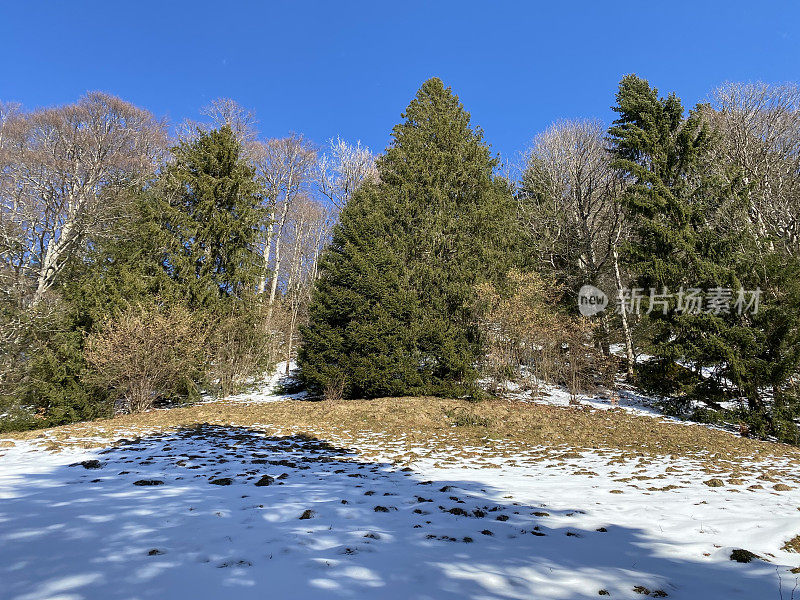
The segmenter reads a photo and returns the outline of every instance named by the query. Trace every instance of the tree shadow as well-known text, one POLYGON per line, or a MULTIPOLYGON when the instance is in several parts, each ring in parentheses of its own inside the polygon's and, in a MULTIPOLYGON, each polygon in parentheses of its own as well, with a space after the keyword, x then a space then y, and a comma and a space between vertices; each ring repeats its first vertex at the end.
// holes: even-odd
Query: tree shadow
POLYGON ((18 473, 7 475, 0 491, 0 599, 89 598, 103 599, 234 598, 558 599, 597 598, 600 590, 607 590, 611 598, 639 598, 663 592, 674 598, 779 598, 775 568, 758 560, 750 564, 697 562, 674 558, 675 548, 645 531, 607 523, 597 529, 547 526, 550 518, 586 513, 578 509, 557 511, 534 502, 525 504, 502 498, 509 492, 479 481, 423 481, 417 473, 385 463, 359 461, 353 451, 304 436, 273 437, 245 428, 203 425, 121 442, 100 452, 84 453, 87 460, 69 465, 61 454, 41 462, 42 452, 17 452, 18 473))

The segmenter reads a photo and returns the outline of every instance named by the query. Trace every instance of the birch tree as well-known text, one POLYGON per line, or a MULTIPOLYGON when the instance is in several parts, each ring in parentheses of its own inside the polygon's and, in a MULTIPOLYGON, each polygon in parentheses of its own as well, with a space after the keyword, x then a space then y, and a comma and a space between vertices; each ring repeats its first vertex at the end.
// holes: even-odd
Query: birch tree
POLYGON ((330 211, 321 203, 303 195, 292 206, 286 228, 286 234, 290 255, 285 276, 285 286, 284 295, 287 313, 285 354, 287 374, 295 344, 297 331, 309 302, 311 289, 317 273, 317 262, 321 246, 326 238, 331 224, 330 211))
POLYGON ((293 135, 285 138, 269 140, 259 145, 255 159, 257 172, 263 183, 267 200, 267 222, 262 249, 263 254, 262 275, 258 288, 260 295, 269 291, 268 302, 268 320, 275 302, 278 289, 278 279, 286 258, 283 252, 283 239, 290 210, 297 199, 310 185, 316 164, 316 152, 312 145, 301 136, 293 135))

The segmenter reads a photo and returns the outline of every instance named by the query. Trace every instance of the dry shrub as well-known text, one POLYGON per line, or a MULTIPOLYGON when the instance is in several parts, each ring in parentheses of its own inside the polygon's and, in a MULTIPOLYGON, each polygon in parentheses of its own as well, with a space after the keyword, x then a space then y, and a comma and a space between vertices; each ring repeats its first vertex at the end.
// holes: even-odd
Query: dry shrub
POLYGON ((494 392, 504 393, 508 381, 522 384, 524 389, 537 389, 540 382, 545 382, 566 385, 573 397, 590 386, 600 358, 592 343, 593 326, 586 319, 570 317, 556 308, 561 295, 560 287, 536 273, 523 273, 512 269, 502 290, 488 283, 477 287, 482 332, 487 349, 484 365, 484 376, 491 381, 494 392))
POLYGON ((276 336, 271 335, 267 322, 267 311, 260 303, 236 306, 210 324, 206 344, 210 367, 209 376, 216 385, 220 396, 224 398, 234 393, 263 373, 273 364, 278 351, 273 348, 276 336))
POLYGON ((174 397, 192 385, 190 376, 197 371, 202 362, 201 353, 203 337, 190 313, 182 307, 169 308, 140 306, 128 310, 117 319, 107 321, 99 331, 88 338, 85 350, 86 361, 92 368, 91 377, 94 383, 113 391, 128 412, 138 412, 150 408, 156 400, 174 397))
POLYGON ((619 373, 623 363, 623 358, 612 354, 600 355, 597 358, 599 363, 600 381, 601 385, 608 390, 610 402, 612 406, 617 406, 619 402, 619 388, 617 378, 617 374, 619 373))
POLYGON ((343 396, 345 380, 343 376, 336 376, 328 380, 324 386, 323 391, 323 399, 326 401, 337 401, 342 400, 343 396))
POLYGON ((559 376, 556 382, 565 385, 569 391, 572 399, 576 399, 579 393, 593 389, 598 375, 602 375, 604 364, 603 358, 594 342, 594 327, 587 319, 563 317, 563 324, 557 342, 561 344, 561 352, 560 359, 556 366, 558 370, 559 376))
POLYGON ((542 279, 535 273, 524 274, 513 270, 508 276, 507 290, 500 290, 488 282, 478 286, 477 290, 481 319, 480 323, 487 351, 483 367, 484 375, 491 380, 495 391, 503 392, 505 381, 514 380, 536 386, 536 375, 530 368, 533 364, 533 355, 538 354, 537 368, 541 371, 548 368, 551 363, 548 356, 551 349, 549 344, 542 345, 542 341, 550 338, 557 325, 554 313, 547 305, 546 288, 542 279))
POLYGON ((260 314, 255 326, 262 336, 264 361, 270 368, 285 358, 286 350, 287 331, 290 323, 290 317, 283 302, 277 298, 271 309, 265 300, 258 308, 260 314))

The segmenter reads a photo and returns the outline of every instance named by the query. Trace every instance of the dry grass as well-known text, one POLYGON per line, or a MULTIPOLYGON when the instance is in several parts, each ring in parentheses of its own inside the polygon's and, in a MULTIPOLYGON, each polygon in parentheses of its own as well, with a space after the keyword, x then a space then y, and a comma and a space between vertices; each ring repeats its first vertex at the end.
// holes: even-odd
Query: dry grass
POLYGON ((8 435, 4 439, 36 439, 53 452, 65 446, 97 447, 122 438, 142 436, 163 430, 205 423, 249 427, 275 435, 303 434, 356 449, 361 459, 387 461, 412 467, 419 459, 432 459, 436 465, 491 468, 495 458, 510 466, 530 464, 547 459, 552 467, 580 473, 583 450, 603 457, 612 466, 633 466, 635 477, 617 480, 632 489, 648 489, 656 494, 671 489, 659 481, 668 473, 678 477, 680 485, 719 477, 728 483, 719 490, 752 493, 756 479, 770 482, 771 494, 782 491, 772 487, 776 481, 800 487, 800 473, 797 468, 800 449, 788 445, 748 439, 698 425, 688 425, 657 418, 631 415, 620 409, 604 411, 582 406, 561 407, 496 400, 477 403, 433 398, 386 398, 367 401, 330 401, 314 402, 290 401, 256 404, 222 401, 144 413, 8 435))
POLYGON ((781 549, 788 552, 800 553, 800 535, 798 535, 789 540, 785 542, 781 549))
POLYGON ((226 424, 253 427, 270 431, 301 432, 355 444, 367 437, 384 440, 387 448, 402 451, 397 445, 425 449, 460 448, 462 456, 476 455, 473 451, 479 446, 482 456, 495 454, 510 457, 519 452, 560 452, 563 460, 579 457, 573 452, 590 449, 624 459, 660 456, 690 456, 717 465, 746 460, 764 460, 781 457, 794 461, 800 458, 800 450, 786 445, 747 439, 704 427, 671 423, 665 420, 631 415, 621 410, 601 411, 585 407, 558 407, 502 401, 470 402, 432 398, 387 398, 367 401, 341 401, 309 402, 287 401, 259 404, 246 404, 223 401, 167 410, 160 410, 30 432, 10 434, 5 439, 46 438, 55 447, 64 444, 96 444, 85 440, 96 437, 110 438, 202 423, 226 424), (483 426, 453 426, 453 414, 468 416, 461 421, 487 424, 483 426))

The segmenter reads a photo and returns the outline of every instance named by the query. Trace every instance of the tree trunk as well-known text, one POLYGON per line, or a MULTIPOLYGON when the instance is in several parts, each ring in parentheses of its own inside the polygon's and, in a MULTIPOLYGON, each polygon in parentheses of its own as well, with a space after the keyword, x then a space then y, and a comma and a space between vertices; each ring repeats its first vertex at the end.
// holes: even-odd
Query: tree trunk
POLYGON ((607 357, 610 355, 610 326, 607 312, 603 312, 600 320, 601 332, 602 338, 600 342, 601 350, 604 356, 607 357))
POLYGON ((267 323, 271 322, 277 290, 278 279, 282 260, 281 247, 283 233, 289 205, 287 196, 282 209, 281 218, 275 240, 275 267, 272 276, 270 294, 267 313, 267 323))
POLYGON ((63 225, 60 237, 56 238, 54 231, 48 242, 46 251, 42 263, 37 280, 37 287, 31 304, 34 306, 40 302, 46 292, 51 288, 55 281, 56 274, 61 270, 63 257, 72 240, 74 226, 72 220, 67 220, 63 225))
POLYGON ((287 344, 286 362, 285 369, 285 374, 288 375, 290 371, 290 363, 293 344, 294 330, 296 318, 296 312, 293 307, 289 326, 289 330, 287 344))
MULTIPOLYGON (((635 361, 632 337, 627 317, 627 313, 623 305, 620 311, 626 351, 626 373, 628 380, 632 380, 634 376, 634 367, 635 361)), ((619 254, 615 243, 613 247, 613 252, 615 279, 617 290, 618 298, 622 297, 623 288, 619 265, 619 254)))
POLYGON ((269 222, 263 255, 263 276, 259 282, 258 293, 263 294, 266 290, 267 283, 269 276, 269 263, 271 256, 271 251, 274 234, 274 225, 275 207, 273 206, 269 213, 269 222))

